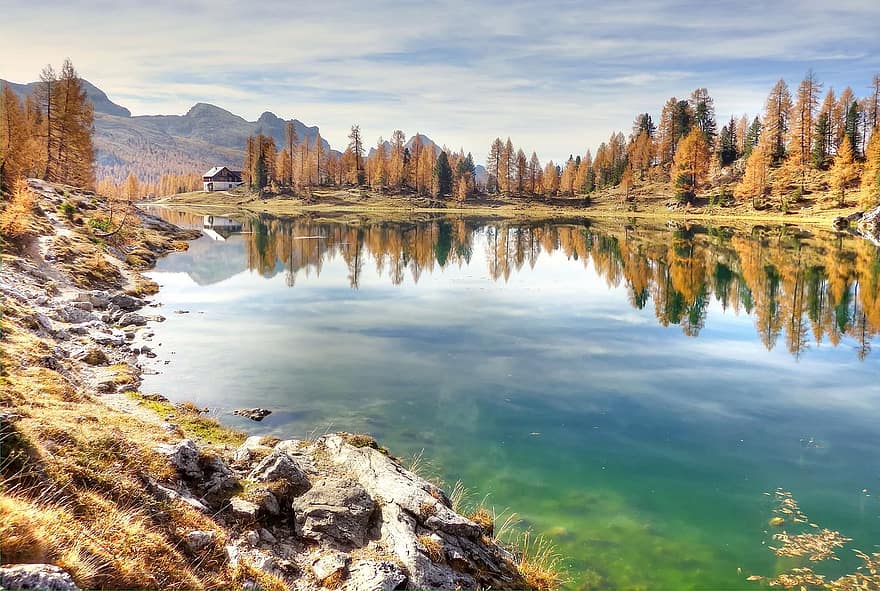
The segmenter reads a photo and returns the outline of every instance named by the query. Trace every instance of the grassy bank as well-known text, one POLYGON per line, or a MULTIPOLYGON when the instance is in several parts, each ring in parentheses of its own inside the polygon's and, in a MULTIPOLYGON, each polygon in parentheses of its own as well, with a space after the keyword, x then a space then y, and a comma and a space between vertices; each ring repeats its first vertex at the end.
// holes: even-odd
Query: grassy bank
POLYGON ((841 207, 825 192, 818 190, 785 207, 755 204, 748 202, 723 201, 720 191, 699 196, 691 205, 677 205, 667 185, 657 183, 643 187, 627 199, 618 188, 598 191, 585 198, 484 195, 474 196, 465 201, 437 200, 410 194, 392 194, 364 189, 315 189, 308 198, 294 195, 262 197, 244 191, 185 193, 162 198, 157 203, 198 211, 203 210, 243 210, 281 215, 342 216, 351 215, 380 217, 388 221, 417 219, 422 216, 439 214, 471 216, 493 219, 535 219, 550 220, 579 218, 583 219, 624 218, 652 220, 737 221, 752 223, 791 223, 829 226, 835 217, 850 214, 859 210, 854 202, 841 207))

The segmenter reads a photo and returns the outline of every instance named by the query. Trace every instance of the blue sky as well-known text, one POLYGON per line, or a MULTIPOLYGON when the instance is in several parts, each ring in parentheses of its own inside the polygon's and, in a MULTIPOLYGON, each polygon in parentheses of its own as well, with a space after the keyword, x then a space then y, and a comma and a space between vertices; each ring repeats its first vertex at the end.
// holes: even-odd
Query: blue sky
POLYGON ((195 101, 211 102, 253 120, 264 110, 317 125, 335 148, 345 144, 349 125, 358 122, 370 143, 400 127, 410 135, 418 131, 454 148, 464 146, 482 160, 493 137, 509 136, 526 150, 536 149, 541 159, 559 159, 594 147, 616 129, 628 131, 637 112, 657 114, 668 96, 687 96, 693 88, 706 86, 714 97, 719 119, 760 109, 772 84, 781 76, 794 88, 809 67, 837 91, 850 84, 858 95, 865 95, 873 73, 880 71, 880 3, 875 0, 705 2, 637 0, 615 2, 439 2, 421 6, 418 2, 346 1, 305 2, 213 0, 90 2, 0 0, 0 77, 19 82, 34 80, 43 65, 70 57, 82 75, 136 114, 183 114, 195 101))

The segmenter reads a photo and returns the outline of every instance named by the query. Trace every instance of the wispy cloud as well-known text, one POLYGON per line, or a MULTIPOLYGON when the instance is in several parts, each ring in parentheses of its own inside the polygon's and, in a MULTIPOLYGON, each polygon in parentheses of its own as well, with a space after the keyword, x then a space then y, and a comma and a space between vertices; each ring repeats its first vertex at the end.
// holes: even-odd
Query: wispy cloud
POLYGON ((319 126, 332 144, 344 145, 348 127, 358 121, 370 140, 399 127, 410 133, 422 131, 453 147, 464 146, 482 158, 493 136, 506 135, 545 158, 559 159, 604 140, 613 130, 628 129, 636 112, 657 112, 668 96, 683 96, 699 85, 711 89, 720 116, 757 111, 774 80, 785 76, 793 86, 810 66, 826 84, 841 88, 850 83, 859 94, 880 67, 879 3, 851 0, 830 2, 783 0, 772 4, 757 0, 737 3, 639 0, 615 4, 568 1, 404 3, 383 1, 263 2, 256 5, 239 0, 164 2, 29 2, 5 1, 0 48, 0 76, 19 81, 34 79, 42 65, 69 56, 83 74, 137 114, 183 113, 196 101, 212 102, 252 119, 266 109, 319 126))

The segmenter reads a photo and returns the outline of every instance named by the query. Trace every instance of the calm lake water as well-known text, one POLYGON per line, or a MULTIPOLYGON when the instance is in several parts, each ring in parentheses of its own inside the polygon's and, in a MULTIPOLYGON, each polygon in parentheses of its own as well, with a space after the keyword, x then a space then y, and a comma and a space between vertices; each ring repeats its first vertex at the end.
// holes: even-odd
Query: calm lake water
MULTIPOLYGON (((768 227, 741 234, 725 228, 487 222, 442 219, 420 223, 316 223, 302 219, 197 217, 165 209, 161 216, 184 226, 214 225, 189 250, 162 259, 151 276, 163 287, 158 296, 166 322, 154 325, 155 375, 146 376, 143 389, 208 406, 224 420, 251 433, 296 437, 333 430, 372 433, 397 456, 409 458, 423 450, 433 472, 449 484, 460 479, 498 510, 515 510, 526 526, 553 539, 566 561, 573 589, 756 589, 744 577, 791 566, 768 551, 772 502, 763 493, 780 487, 792 491, 810 520, 855 538, 850 547, 880 552, 880 350, 880 255, 868 242, 797 228, 768 227), (253 423, 229 414, 232 408, 254 406, 274 410, 263 423, 253 423)), ((847 547, 827 573, 857 566, 847 547)))

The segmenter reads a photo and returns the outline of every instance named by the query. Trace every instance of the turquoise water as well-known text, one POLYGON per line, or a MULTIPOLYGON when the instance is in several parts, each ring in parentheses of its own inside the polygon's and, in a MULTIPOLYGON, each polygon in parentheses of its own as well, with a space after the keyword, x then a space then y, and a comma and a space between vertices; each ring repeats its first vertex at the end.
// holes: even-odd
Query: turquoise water
MULTIPOLYGON (((211 234, 161 261, 151 276, 163 287, 158 296, 166 322, 154 325, 155 375, 147 375, 142 389, 208 406, 225 421, 252 432, 297 437, 333 430, 371 433, 401 458, 424 452, 430 471, 450 484, 459 479, 498 510, 516 511, 524 525, 551 538, 565 559, 573 589, 749 589, 748 574, 771 575, 783 566, 767 548, 771 501, 761 493, 780 487, 792 491, 811 520, 855 538, 850 546, 880 552, 880 399, 877 327, 880 323, 880 256, 867 242, 789 228, 765 228, 742 234, 728 229, 575 224, 514 224, 440 219, 421 223, 317 223, 260 217, 228 230, 217 217, 211 234), (241 406, 264 406, 274 413, 260 424, 230 415, 241 406)), ((203 219, 165 210, 164 218, 202 227, 203 219)), ((857 566, 847 548, 829 574, 857 566)))

